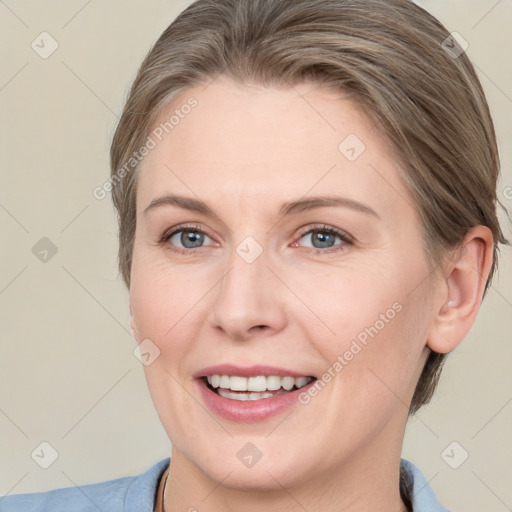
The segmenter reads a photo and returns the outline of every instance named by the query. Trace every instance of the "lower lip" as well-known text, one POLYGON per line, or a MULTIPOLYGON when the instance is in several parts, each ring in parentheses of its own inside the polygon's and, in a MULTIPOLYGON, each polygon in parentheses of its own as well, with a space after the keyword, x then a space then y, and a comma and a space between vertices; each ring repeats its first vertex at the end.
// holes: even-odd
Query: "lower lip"
POLYGON ((298 403, 298 394, 308 389, 315 381, 311 382, 299 389, 269 398, 262 398, 258 400, 250 400, 244 401, 225 398, 219 395, 208 387, 203 379, 196 379, 204 401, 210 410, 214 413, 226 419, 238 422, 249 423, 265 420, 278 414, 284 410, 298 403))

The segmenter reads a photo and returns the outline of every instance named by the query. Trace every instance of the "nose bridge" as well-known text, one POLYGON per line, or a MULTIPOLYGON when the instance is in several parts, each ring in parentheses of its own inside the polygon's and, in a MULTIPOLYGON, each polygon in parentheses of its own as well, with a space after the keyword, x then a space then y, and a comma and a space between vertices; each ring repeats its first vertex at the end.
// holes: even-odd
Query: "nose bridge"
POLYGON ((261 246, 260 254, 256 253, 254 242, 243 241, 233 250, 227 265, 228 271, 224 276, 220 284, 220 292, 218 298, 219 301, 226 304, 229 308, 233 317, 238 309, 240 314, 246 314, 242 312, 250 307, 255 313, 258 309, 258 305, 263 303, 262 298, 264 291, 262 285, 268 278, 265 274, 269 272, 266 266, 267 262, 267 258, 261 246))
POLYGON ((246 339, 255 331, 261 332, 262 327, 272 330, 280 329, 284 320, 284 315, 278 294, 279 289, 272 273, 267 267, 269 263, 269 253, 252 237, 247 237, 234 248, 224 268, 224 274, 218 286, 214 301, 211 319, 213 325, 219 327, 235 339, 246 339), (255 327, 259 328, 251 331, 255 327))

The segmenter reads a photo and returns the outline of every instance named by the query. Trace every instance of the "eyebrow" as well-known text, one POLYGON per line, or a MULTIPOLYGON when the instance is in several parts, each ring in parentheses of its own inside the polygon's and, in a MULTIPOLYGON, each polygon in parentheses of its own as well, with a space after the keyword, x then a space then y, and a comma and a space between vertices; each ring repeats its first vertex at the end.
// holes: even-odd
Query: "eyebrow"
MULTIPOLYGON (((377 212, 367 205, 358 201, 347 198, 335 196, 312 196, 282 203, 278 213, 282 215, 296 214, 311 209, 323 207, 331 207, 336 206, 349 208, 361 213, 368 214, 380 219, 380 217, 377 212)), ((190 197, 175 195, 167 195, 153 199, 143 212, 145 214, 154 209, 166 205, 173 206, 202 214, 211 217, 220 221, 220 217, 203 201, 190 197)))
POLYGON ((295 214, 310 209, 322 207, 331 207, 336 206, 349 208, 361 213, 368 214, 380 219, 380 216, 372 208, 365 204, 355 200, 347 198, 335 196, 314 196, 306 198, 283 203, 279 211, 281 215, 295 214))

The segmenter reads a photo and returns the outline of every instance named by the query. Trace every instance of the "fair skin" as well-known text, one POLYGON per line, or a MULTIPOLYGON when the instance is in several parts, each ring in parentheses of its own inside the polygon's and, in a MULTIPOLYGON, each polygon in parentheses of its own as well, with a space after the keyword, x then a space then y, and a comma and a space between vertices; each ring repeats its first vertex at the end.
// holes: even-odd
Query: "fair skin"
POLYGON ((157 124, 193 95, 199 103, 145 158, 137 187, 137 218, 130 291, 131 323, 138 341, 149 339, 160 349, 160 357, 144 368, 149 389, 161 421, 172 442, 170 474, 165 495, 165 512, 194 509, 201 511, 397 511, 404 510, 398 484, 401 449, 410 400, 430 348, 444 353, 455 349, 475 321, 492 258, 492 235, 486 227, 474 227, 465 238, 462 250, 431 274, 423 251, 420 221, 411 195, 398 177, 398 165, 376 125, 348 100, 313 83, 284 88, 238 85, 221 76, 209 85, 190 88, 172 102, 157 124), (366 327, 372 326, 394 303, 402 308, 307 404, 295 403, 278 414, 261 421, 241 422, 217 416, 205 403, 193 374, 208 366, 224 363, 246 366, 258 364, 283 367, 319 379, 366 327), (323 206, 281 215, 281 203, 314 196, 339 196, 367 206, 373 213, 349 205, 323 206), (217 216, 212 216, 167 204, 145 210, 154 199, 171 194, 202 200, 217 216), (162 236, 185 223, 204 233, 202 243, 185 246, 180 233, 161 243, 162 236), (337 147, 351 133, 365 143, 366 150, 352 162, 337 147), (237 253, 237 246, 250 235, 264 251, 250 264, 237 253), (263 456, 249 468, 236 455, 247 442, 252 442, 263 456), (332 235, 328 246, 317 243, 324 225, 347 234, 352 243, 332 235))

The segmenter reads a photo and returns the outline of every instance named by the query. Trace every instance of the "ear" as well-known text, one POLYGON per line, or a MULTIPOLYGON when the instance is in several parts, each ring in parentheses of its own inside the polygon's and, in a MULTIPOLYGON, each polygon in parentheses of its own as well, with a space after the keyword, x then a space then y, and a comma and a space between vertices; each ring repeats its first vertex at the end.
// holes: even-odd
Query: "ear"
POLYGON ((447 353, 453 350, 459 345, 469 332, 474 323, 479 310, 488 277, 492 266, 494 241, 491 230, 484 226, 476 226, 468 232, 461 245, 447 261, 444 266, 441 291, 436 309, 438 308, 438 312, 434 319, 427 341, 427 346, 433 351, 439 353, 447 353))
POLYGON ((137 340, 138 339, 136 329, 135 322, 133 316, 133 312, 131 303, 131 299, 129 303, 130 319, 130 327, 132 332, 132 336, 137 340))

